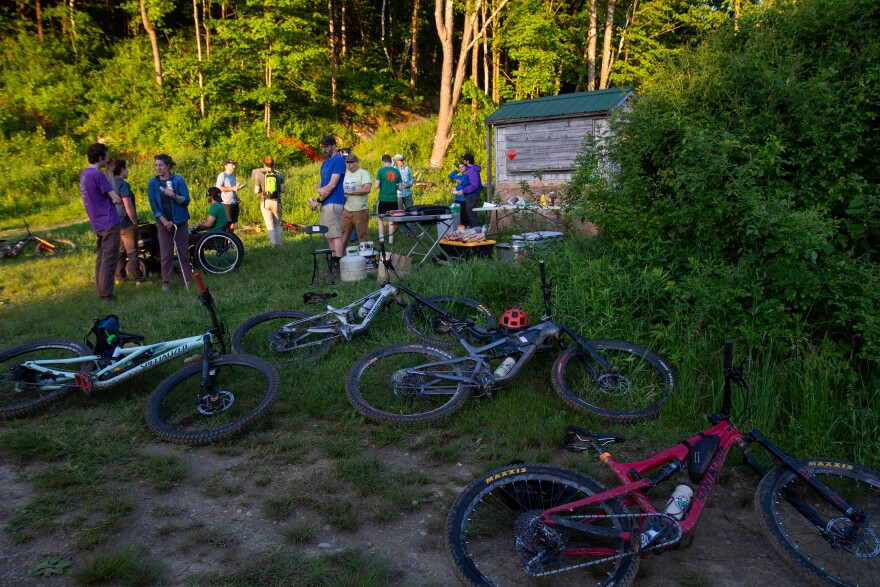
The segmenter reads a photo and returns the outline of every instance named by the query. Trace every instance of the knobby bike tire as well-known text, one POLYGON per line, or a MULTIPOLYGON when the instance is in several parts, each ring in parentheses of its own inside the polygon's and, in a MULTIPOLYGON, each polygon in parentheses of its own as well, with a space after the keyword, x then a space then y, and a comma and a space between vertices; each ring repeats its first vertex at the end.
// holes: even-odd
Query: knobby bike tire
POLYGON ((760 528, 778 554, 806 581, 843 586, 856 585, 880 585, 880 473, 862 466, 832 459, 810 459, 799 460, 799 464, 832 489, 852 506, 862 509, 867 515, 869 526, 863 529, 859 540, 846 540, 844 536, 851 524, 848 519, 784 465, 778 465, 762 479, 756 491, 755 510, 761 522, 760 528), (793 495, 801 499, 827 522, 832 522, 832 531, 842 539, 836 548, 820 534, 820 530, 798 511, 786 497, 793 495))
POLYGON ((235 352, 257 356, 279 367, 318 359, 328 352, 333 341, 338 335, 331 333, 309 333, 286 336, 281 328, 293 324, 305 328, 312 326, 320 327, 326 326, 326 322, 306 312, 295 310, 279 310, 253 316, 237 327, 233 334, 232 345, 235 352))
MULTIPOLYGON (((403 343, 380 348, 366 355, 351 368, 346 379, 346 393, 349 403, 361 414, 375 421, 413 424, 433 421, 452 414, 460 408, 471 392, 471 387, 465 383, 443 381, 435 382, 420 374, 415 375, 405 374, 402 369, 455 358, 449 352, 417 343, 403 343)), ((430 368, 426 371, 459 375, 463 374, 459 363, 430 368)))
POLYGON ((235 234, 222 231, 208 234, 201 239, 196 246, 195 257, 196 262, 203 270, 213 274, 224 274, 238 269, 244 258, 244 247, 242 241, 235 234))
POLYGON ((579 345, 568 348, 556 360, 552 370, 553 388, 565 403, 577 409, 587 411, 609 421, 620 423, 629 423, 657 417, 662 406, 677 386, 676 376, 668 361, 640 346, 629 342, 613 340, 586 341, 613 367, 618 370, 617 374, 607 372, 579 345))
POLYGON ((201 388, 202 362, 187 366, 168 377, 154 391, 149 398, 145 412, 147 422, 151 430, 163 440, 177 444, 200 445, 224 439, 244 431, 269 412, 279 397, 280 380, 276 370, 264 360, 246 355, 232 355, 214 356, 208 365, 215 373, 215 392, 229 403, 228 407, 213 408, 198 401, 204 394, 201 388))
MULTIPOLYGON (((405 309, 402 317, 405 328, 422 342, 447 348, 454 348, 460 345, 447 322, 440 317, 434 310, 415 299, 405 309)), ((495 328, 497 321, 493 313, 486 305, 474 300, 464 297, 449 295, 440 295, 425 298, 433 303, 446 309, 451 315, 460 320, 471 319, 476 326, 487 330, 495 328)), ((466 334, 470 342, 477 342, 466 334)))
POLYGON ((41 242, 37 242, 36 251, 37 255, 41 257, 56 256, 60 254, 69 254, 75 252, 77 249, 77 245, 70 240, 62 239, 43 239, 50 243, 54 248, 49 247, 41 242))
MULTIPOLYGON (((56 386, 50 385, 51 381, 33 381, 24 374, 15 375, 11 372, 13 367, 28 360, 32 360, 83 357, 91 355, 91 351, 80 343, 66 339, 45 339, 28 343, 0 351, 0 418, 12 418, 37 412, 56 401, 76 387, 75 385, 56 386)), ((92 370, 94 364, 88 360, 83 362, 57 366, 73 372, 86 372, 92 370)))
POLYGON ((635 578, 639 563, 639 531, 619 499, 608 500, 564 514, 568 518, 580 516, 622 516, 614 517, 592 518, 597 525, 630 533, 630 540, 598 536, 568 529, 559 531, 536 521, 539 514, 546 509, 601 493, 605 488, 597 482, 575 471, 550 465, 508 465, 484 475, 465 489, 453 505, 447 520, 446 542, 447 553, 460 580, 465 584, 483 587, 501 585, 569 586, 574 585, 629 586, 635 578), (556 555, 531 569, 533 574, 550 573, 541 577, 526 572, 524 563, 545 550, 553 550, 551 537, 560 539, 563 551, 570 548, 593 548, 595 557, 563 555, 556 543, 556 555), (591 560, 597 564, 572 569, 591 560), (539 531, 550 529, 549 536, 539 531))

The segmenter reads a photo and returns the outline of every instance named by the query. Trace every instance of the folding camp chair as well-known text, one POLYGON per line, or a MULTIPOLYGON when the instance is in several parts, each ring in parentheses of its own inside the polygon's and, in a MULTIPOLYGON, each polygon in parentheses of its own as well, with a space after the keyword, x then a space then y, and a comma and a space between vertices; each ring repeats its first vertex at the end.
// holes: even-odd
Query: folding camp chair
MULTIPOLYGON (((332 266, 332 255, 333 251, 329 246, 326 235, 329 229, 324 225, 313 225, 304 227, 304 231, 309 235, 310 246, 313 257, 313 271, 311 283, 314 284, 317 278, 318 286, 321 282, 319 268, 318 257, 322 255, 326 258, 327 269, 331 284, 335 284, 332 266), (316 248, 316 240, 320 238, 323 242, 323 247, 316 248)), ((322 242, 319 239, 318 244, 322 242)))

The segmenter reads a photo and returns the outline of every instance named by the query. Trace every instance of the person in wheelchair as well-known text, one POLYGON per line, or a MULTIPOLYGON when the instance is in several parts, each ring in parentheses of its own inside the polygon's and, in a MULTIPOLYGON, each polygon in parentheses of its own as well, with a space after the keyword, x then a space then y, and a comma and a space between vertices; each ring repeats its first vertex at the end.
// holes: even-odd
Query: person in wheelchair
POLYGON ((210 187, 207 191, 206 196, 210 202, 207 219, 193 226, 192 232, 189 236, 189 242, 190 246, 195 246, 208 234, 225 231, 229 223, 222 200, 220 188, 214 187, 210 187))

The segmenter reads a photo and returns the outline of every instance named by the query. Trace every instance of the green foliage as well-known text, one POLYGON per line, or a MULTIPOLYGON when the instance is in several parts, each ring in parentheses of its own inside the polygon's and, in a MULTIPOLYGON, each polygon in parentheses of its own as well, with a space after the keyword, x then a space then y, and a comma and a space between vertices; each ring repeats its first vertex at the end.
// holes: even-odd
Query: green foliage
POLYGON ((677 258, 691 258, 690 267, 680 275, 681 293, 707 321, 735 330, 755 343, 767 336, 818 341, 829 335, 844 352, 854 351, 861 358, 880 361, 880 329, 873 315, 878 299, 880 236, 879 140, 874 123, 880 113, 877 27, 878 5, 864 0, 837 2, 814 0, 797 4, 781 3, 740 23, 739 31, 729 25, 704 47, 686 53, 663 73, 632 109, 613 122, 614 139, 590 138, 586 143, 572 187, 583 216, 593 219, 608 238, 636 238, 659 241, 677 258))

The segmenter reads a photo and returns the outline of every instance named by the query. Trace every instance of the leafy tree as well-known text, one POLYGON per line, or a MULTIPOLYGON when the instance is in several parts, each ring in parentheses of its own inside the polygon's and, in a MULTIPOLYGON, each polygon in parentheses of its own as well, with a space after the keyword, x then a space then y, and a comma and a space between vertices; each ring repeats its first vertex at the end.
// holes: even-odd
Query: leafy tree
POLYGON ((880 360, 880 324, 870 309, 880 302, 880 204, 880 142, 876 122, 880 116, 880 34, 880 5, 870 0, 811 0, 777 3, 773 8, 726 27, 704 47, 684 51, 674 66, 663 69, 632 110, 613 123, 614 138, 590 140, 571 188, 585 215, 595 220, 607 237, 660 240, 680 257, 691 257, 691 287, 689 291, 702 311, 756 339, 767 333, 784 333, 797 340, 805 323, 817 337, 829 335, 864 357, 880 360))

